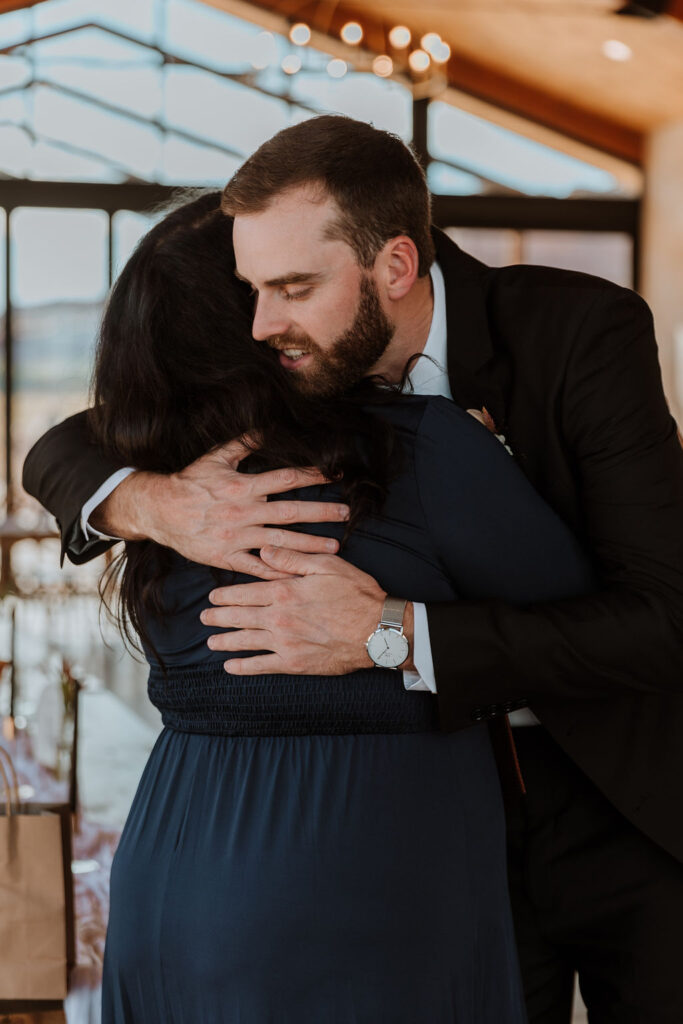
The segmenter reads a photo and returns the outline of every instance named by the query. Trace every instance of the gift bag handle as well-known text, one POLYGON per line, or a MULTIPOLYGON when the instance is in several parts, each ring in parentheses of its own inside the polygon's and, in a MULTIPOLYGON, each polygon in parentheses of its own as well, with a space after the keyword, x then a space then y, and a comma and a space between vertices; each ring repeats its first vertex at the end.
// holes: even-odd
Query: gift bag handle
POLYGON ((11 788, 9 779, 2 760, 0 760, 0 775, 4 783, 5 795, 5 802, 7 818, 9 819, 12 813, 11 796, 11 788))
POLYGON ((8 750, 0 744, 0 766, 2 766, 2 756, 4 756, 7 766, 9 770, 12 782, 11 788, 6 772, 3 771, 3 777, 7 786, 10 800, 18 806, 19 804, 19 786, 17 774, 13 760, 8 750))

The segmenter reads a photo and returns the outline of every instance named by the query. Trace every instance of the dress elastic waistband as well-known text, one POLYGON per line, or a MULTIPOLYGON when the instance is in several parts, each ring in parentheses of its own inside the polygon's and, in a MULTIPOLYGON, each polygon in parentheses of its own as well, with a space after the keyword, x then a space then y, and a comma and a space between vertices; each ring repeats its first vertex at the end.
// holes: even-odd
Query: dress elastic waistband
POLYGON ((248 736, 375 733, 408 733, 438 730, 437 701, 431 693, 405 691, 401 672, 377 669, 364 670, 342 676, 296 676, 277 674, 246 677, 227 674, 221 663, 185 666, 169 666, 165 674, 158 665, 151 668, 148 683, 149 698, 161 712, 164 725, 181 731, 219 735, 248 736))

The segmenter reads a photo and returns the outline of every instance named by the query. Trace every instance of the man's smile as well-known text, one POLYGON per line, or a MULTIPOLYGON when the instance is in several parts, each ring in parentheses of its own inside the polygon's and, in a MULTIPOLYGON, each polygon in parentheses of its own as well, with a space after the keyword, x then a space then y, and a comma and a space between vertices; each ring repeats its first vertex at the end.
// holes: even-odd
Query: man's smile
POLYGON ((288 369, 299 368, 306 364, 312 357, 312 353, 299 349, 292 348, 290 349, 279 350, 279 360, 282 366, 288 369))

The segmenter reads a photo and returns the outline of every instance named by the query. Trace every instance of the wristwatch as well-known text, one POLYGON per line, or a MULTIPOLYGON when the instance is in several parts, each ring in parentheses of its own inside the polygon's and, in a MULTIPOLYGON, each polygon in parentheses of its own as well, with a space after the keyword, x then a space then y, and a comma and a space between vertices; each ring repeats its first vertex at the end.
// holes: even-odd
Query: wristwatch
POLYGON ((407 601, 387 596, 384 603, 380 622, 377 629, 371 634, 366 643, 368 654, 377 667, 396 669, 407 659, 410 651, 410 645, 408 639, 403 632, 403 619, 407 601))

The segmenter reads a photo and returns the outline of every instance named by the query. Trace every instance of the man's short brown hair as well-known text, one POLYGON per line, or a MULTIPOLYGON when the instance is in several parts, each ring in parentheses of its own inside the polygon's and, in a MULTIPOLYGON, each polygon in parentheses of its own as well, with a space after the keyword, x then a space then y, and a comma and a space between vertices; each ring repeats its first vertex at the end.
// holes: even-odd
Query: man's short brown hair
POLYGON ((306 185, 318 186, 336 201, 340 214, 328 231, 328 236, 341 239, 352 247, 361 266, 370 270, 378 253, 391 238, 404 234, 414 240, 419 256, 419 276, 426 276, 435 257, 434 246, 430 231, 431 203, 424 173, 414 154, 397 136, 344 116, 322 115, 281 130, 250 156, 225 187, 222 199, 222 212, 232 216, 255 213, 265 210, 277 196, 288 190, 306 185))

